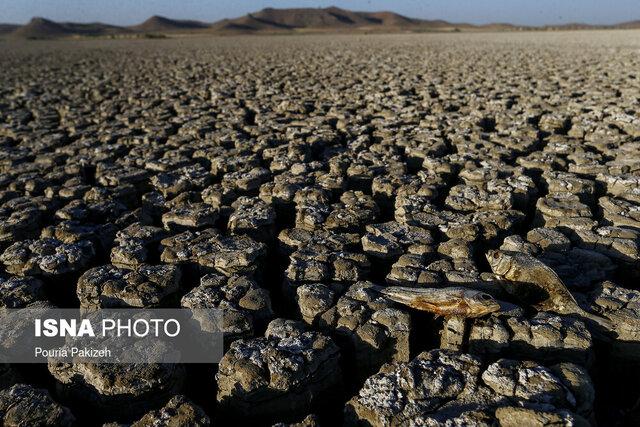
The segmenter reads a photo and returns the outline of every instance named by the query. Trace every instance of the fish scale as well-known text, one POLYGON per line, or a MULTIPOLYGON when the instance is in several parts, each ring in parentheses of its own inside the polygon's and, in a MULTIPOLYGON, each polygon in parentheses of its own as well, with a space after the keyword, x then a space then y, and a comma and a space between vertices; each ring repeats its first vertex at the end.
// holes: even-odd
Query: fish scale
POLYGON ((445 317, 458 316, 473 318, 480 317, 499 310, 501 305, 490 295, 486 293, 461 287, 427 288, 417 288, 394 286, 386 287, 376 286, 376 290, 391 300, 422 311, 428 311, 445 317))

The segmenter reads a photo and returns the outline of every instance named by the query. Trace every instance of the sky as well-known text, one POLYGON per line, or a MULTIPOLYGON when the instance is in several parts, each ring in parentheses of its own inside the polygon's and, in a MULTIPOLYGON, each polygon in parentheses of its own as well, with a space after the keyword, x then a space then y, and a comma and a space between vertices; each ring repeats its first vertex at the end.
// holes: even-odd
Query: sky
POLYGON ((88 22, 98 21, 118 25, 130 25, 139 23, 156 14, 176 19, 192 19, 209 22, 236 17, 268 7, 282 8, 289 7, 321 7, 336 6, 350 10, 367 11, 390 10, 410 17, 426 19, 442 19, 452 22, 464 22, 478 24, 494 22, 504 22, 522 25, 538 25, 577 22, 595 24, 609 24, 640 19, 640 0, 426 0, 333 0, 329 1, 309 0, 273 0, 269 1, 253 0, 0 0, 0 22, 22 24, 37 16, 59 21, 88 22))

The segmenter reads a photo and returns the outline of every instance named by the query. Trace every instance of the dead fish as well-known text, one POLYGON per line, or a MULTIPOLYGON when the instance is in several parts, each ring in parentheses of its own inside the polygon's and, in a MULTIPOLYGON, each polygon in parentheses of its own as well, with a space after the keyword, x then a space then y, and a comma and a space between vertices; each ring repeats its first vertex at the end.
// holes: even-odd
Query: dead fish
POLYGON ((482 316, 500 310, 500 304, 489 294, 482 292, 460 287, 434 288, 418 288, 391 286, 389 287, 375 287, 379 292, 391 300, 418 310, 427 311, 446 317, 457 316, 473 318, 482 316))
MULTIPOLYGON (((537 305, 537 309, 554 311, 560 314, 575 314, 591 320, 610 330, 613 328, 611 321, 583 310, 555 271, 531 255, 513 251, 491 250, 485 255, 493 272, 509 281, 524 283, 538 287, 546 294, 546 299, 537 305)), ((522 298, 526 292, 526 287, 514 286, 516 287, 504 287, 508 292, 522 298)))

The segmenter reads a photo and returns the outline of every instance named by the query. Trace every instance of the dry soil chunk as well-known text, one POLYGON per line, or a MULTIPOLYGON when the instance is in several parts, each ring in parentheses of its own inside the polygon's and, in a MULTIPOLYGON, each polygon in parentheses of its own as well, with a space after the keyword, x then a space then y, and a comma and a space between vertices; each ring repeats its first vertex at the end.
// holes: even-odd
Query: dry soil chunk
POLYGON ((75 419, 70 410, 54 401, 45 389, 38 389, 26 384, 18 384, 0 391, 0 418, 2 425, 7 427, 28 426, 69 426, 74 425, 75 419))
POLYGON ((339 350, 330 338, 316 332, 307 331, 302 323, 281 319, 277 319, 271 322, 264 337, 235 341, 220 362, 217 376, 218 386, 217 399, 221 410, 241 416, 252 418, 259 417, 273 417, 286 412, 290 417, 303 415, 309 412, 313 404, 317 404, 322 395, 328 393, 340 384, 339 350))

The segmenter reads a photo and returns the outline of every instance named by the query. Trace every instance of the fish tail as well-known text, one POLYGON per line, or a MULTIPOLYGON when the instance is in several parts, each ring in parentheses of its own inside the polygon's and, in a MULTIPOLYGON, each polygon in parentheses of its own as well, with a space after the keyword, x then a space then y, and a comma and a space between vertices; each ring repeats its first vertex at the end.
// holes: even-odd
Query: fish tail
POLYGON ((608 332, 613 332, 615 327, 614 323, 610 319, 588 312, 583 310, 581 314, 584 317, 597 324, 608 332))

